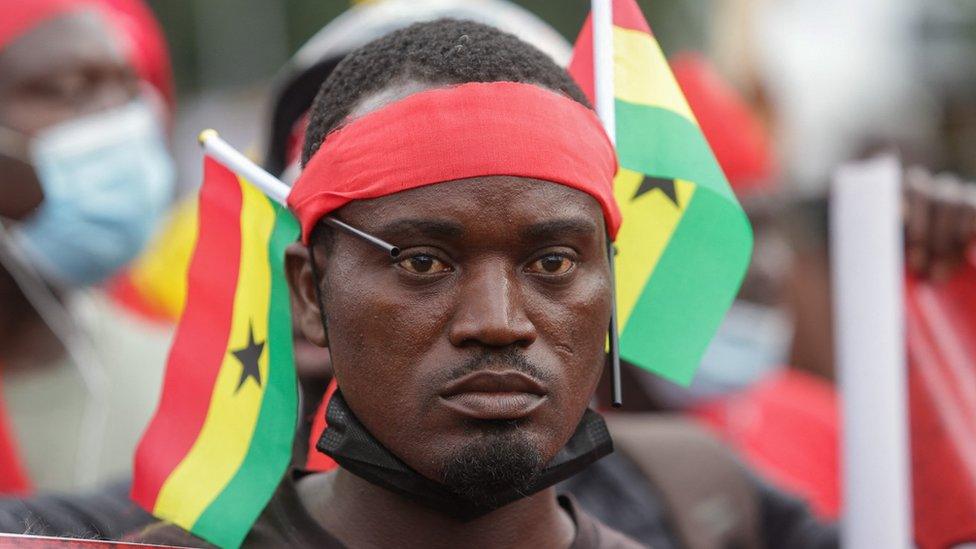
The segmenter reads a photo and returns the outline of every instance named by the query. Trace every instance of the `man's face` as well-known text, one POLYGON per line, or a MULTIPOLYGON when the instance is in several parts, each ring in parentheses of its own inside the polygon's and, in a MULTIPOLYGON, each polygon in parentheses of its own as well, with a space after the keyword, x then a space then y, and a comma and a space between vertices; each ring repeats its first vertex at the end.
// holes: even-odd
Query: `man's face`
MULTIPOLYGON (((112 33, 98 13, 92 10, 75 10, 41 24, 0 51, 0 126, 14 132, 22 140, 59 123, 125 104, 137 95, 137 78, 117 46, 111 39, 112 33)), ((39 204, 43 196, 33 171, 18 158, 26 153, 26 143, 9 143, 13 137, 5 140, 0 151, 0 173, 5 174, 0 190, 0 215, 12 218, 22 218, 39 204)))
POLYGON ((611 304, 611 288, 603 217, 596 201, 587 194, 557 184, 512 177, 484 177, 419 188, 384 197, 351 203, 335 214, 344 221, 399 246, 403 253, 396 259, 349 235, 337 233, 329 245, 315 248, 328 329, 323 331, 306 250, 297 244, 289 250, 288 271, 296 301, 298 325, 309 340, 330 348, 335 376, 348 404, 363 424, 382 444, 419 473, 441 481, 453 466, 502 447, 532 456, 536 467, 548 462, 572 435, 600 377, 611 304))

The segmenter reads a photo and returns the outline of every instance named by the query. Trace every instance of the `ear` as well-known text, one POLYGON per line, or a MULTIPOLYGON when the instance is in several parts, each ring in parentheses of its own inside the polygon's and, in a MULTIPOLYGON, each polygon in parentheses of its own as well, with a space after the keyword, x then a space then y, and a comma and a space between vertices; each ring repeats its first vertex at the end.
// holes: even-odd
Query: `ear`
MULTIPOLYGON (((300 243, 293 243, 286 248, 285 257, 285 271, 290 290, 293 319, 295 323, 307 340, 318 346, 328 347, 328 334, 323 322, 323 313, 320 308, 320 303, 317 292, 320 288, 315 287, 323 281, 315 279, 311 265, 311 258, 307 248, 300 243)), ((323 272, 320 265, 317 272, 323 272)))

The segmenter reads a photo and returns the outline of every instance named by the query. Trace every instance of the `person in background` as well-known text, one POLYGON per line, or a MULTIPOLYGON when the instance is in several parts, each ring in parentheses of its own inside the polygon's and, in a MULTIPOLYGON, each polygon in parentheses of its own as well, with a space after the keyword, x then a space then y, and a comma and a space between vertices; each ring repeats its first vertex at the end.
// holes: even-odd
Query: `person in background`
MULTIPOLYGON (((137 400, 151 401, 152 384, 133 382, 132 374, 153 376, 153 361, 139 336, 129 340, 124 318, 99 297, 88 297, 85 289, 97 287, 121 270, 143 247, 172 200, 174 172, 166 141, 166 126, 173 99, 168 53, 158 25, 142 0, 0 0, 0 377, 4 382, 0 408, 6 401, 8 423, 0 426, 0 463, 15 465, 0 467, 0 493, 24 493, 32 488, 64 488, 93 483, 128 467, 128 456, 149 410, 140 412, 127 406, 137 400), (112 370, 112 359, 137 354, 143 359, 112 370), (111 415, 113 436, 105 436, 111 415)), ((161 374, 164 343, 160 342, 155 374, 161 374)))

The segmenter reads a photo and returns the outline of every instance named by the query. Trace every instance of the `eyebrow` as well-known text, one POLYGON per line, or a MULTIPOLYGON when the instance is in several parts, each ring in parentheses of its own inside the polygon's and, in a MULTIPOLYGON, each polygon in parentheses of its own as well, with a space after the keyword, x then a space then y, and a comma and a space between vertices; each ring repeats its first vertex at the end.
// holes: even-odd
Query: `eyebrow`
POLYGON ((407 236, 419 236, 444 239, 458 239, 465 233, 461 224, 452 221, 423 219, 403 219, 394 221, 382 226, 377 232, 389 236, 393 240, 407 236))
POLYGON ((592 235, 598 232, 598 228, 594 222, 587 218, 577 217, 549 220, 533 224, 519 230, 521 238, 528 240, 538 240, 553 239, 561 237, 572 236, 583 237, 592 235))

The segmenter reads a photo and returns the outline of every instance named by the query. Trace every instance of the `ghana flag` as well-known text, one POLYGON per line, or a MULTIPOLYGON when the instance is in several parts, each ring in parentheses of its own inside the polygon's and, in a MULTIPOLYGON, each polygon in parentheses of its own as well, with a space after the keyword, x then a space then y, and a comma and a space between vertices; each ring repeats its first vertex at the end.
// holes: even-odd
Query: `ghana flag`
POLYGON ((283 271, 284 248, 298 238, 298 224, 291 214, 215 160, 207 156, 198 205, 198 235, 188 274, 188 296, 168 359, 161 400, 136 452, 132 498, 149 512, 221 547, 238 547, 275 490, 290 463, 297 411, 297 392, 293 358, 289 295, 283 271))
MULTIPOLYGON (((616 281, 621 357, 635 364, 684 385, 690 382, 706 348, 737 292, 751 256, 752 238, 750 225, 734 196, 635 0, 613 0, 613 40, 616 143, 620 169, 614 183, 614 192, 625 220, 617 237, 616 281)), ((594 99, 593 32, 591 17, 585 24, 576 43, 569 70, 590 98, 594 99)))

